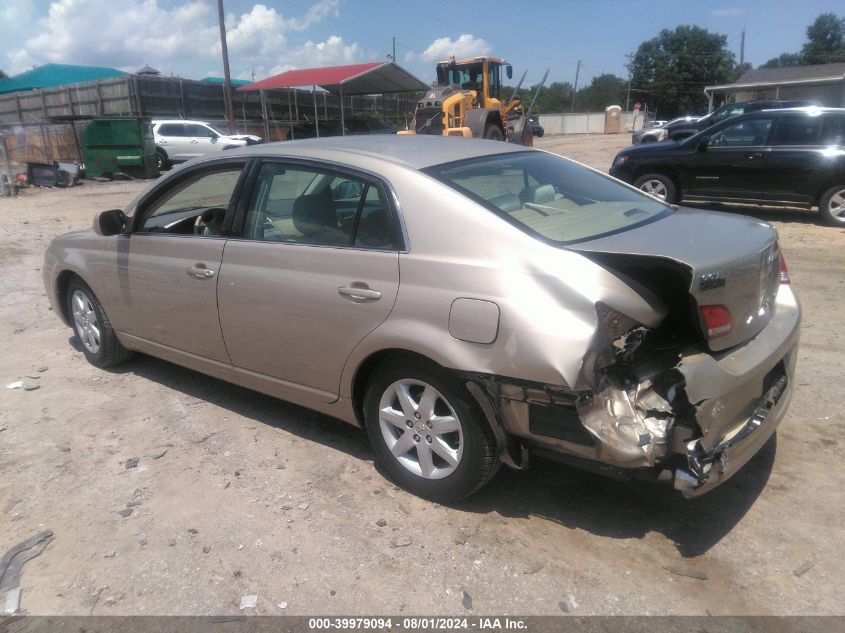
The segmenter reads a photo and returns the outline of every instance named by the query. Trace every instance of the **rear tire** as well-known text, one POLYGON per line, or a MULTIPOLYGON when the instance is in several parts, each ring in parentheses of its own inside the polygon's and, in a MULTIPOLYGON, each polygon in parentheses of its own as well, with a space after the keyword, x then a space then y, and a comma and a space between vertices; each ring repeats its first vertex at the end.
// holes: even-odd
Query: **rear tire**
POLYGON ((66 293, 67 313, 75 333, 81 344, 82 350, 88 361, 98 367, 110 367, 128 360, 133 354, 120 343, 102 306, 90 288, 77 276, 69 282, 66 293))
POLYGON ((825 225, 840 227, 845 226, 845 184, 840 184, 826 190, 820 199, 819 206, 819 210, 822 221, 825 225))
POLYGON ((634 186, 644 192, 668 204, 675 204, 677 201, 677 190, 673 180, 669 177, 663 174, 651 173, 653 174, 646 174, 636 179, 634 186))
POLYGON ((169 169, 170 165, 167 155, 163 150, 157 148, 156 151, 157 163, 157 167, 160 172, 169 169))
POLYGON ((441 502, 452 502, 468 497, 489 481, 499 468, 497 445, 493 433, 473 399, 461 382, 432 362, 396 358, 385 362, 376 369, 369 381, 364 401, 366 427, 378 462, 389 478, 413 494, 441 502))
POLYGON ((503 141, 504 137, 503 133, 500 127, 494 123, 489 123, 485 126, 484 135, 484 139, 499 141, 503 141))

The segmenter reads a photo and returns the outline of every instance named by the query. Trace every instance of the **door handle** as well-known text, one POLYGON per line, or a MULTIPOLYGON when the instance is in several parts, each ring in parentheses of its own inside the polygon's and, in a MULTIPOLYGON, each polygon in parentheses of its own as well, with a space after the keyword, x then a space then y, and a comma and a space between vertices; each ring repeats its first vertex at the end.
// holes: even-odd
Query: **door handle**
POLYGON ((206 267, 203 263, 198 263, 188 268, 187 271, 188 276, 198 279, 205 279, 213 277, 215 275, 215 271, 206 267))
POLYGON ((354 302, 377 301, 382 297, 382 293, 380 291, 372 290, 364 284, 354 285, 339 287, 338 290, 338 294, 349 299, 354 302))
POLYGON ((198 143, 199 142, 195 139, 192 139, 190 142, 194 144, 198 143))
POLYGON ((763 158, 763 153, 759 152, 754 152, 746 154, 746 158, 752 160, 759 159, 763 158))

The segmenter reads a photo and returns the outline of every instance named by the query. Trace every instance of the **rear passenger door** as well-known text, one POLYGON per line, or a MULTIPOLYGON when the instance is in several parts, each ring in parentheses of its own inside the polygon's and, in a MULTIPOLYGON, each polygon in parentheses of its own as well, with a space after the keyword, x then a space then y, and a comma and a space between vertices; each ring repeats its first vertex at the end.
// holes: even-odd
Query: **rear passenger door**
POLYGON ((830 176, 831 157, 823 151, 839 135, 843 132, 842 118, 820 114, 813 116, 802 113, 782 114, 776 122, 773 138, 773 144, 763 188, 764 199, 774 202, 783 202, 806 205, 811 205, 816 194, 826 178, 830 176))
POLYGON ((241 202, 236 222, 239 233, 227 241, 218 288, 219 315, 225 343, 242 383, 283 398, 301 402, 312 400, 327 402, 337 400, 341 371, 353 348, 387 318, 393 306, 399 285, 398 253, 403 247, 401 231, 384 184, 373 178, 328 167, 268 160, 256 168, 247 186, 250 192, 241 202))
POLYGON ((158 133, 160 137, 160 145, 166 152, 170 160, 179 161, 186 161, 189 157, 189 139, 185 136, 186 126, 180 123, 168 123, 160 125, 158 133))

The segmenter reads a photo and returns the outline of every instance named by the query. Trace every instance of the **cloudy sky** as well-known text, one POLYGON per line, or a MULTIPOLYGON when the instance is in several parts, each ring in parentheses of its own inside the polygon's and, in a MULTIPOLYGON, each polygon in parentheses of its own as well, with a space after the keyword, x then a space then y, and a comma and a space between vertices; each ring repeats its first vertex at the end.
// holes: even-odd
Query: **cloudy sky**
MULTIPOLYGON (((727 35, 732 49, 739 55, 740 32, 746 28, 746 60, 758 65, 783 52, 798 50, 804 40, 806 27, 820 13, 830 11, 845 15, 841 0, 647 0, 534 0, 527 2, 492 0, 437 3, 403 0, 224 0, 231 68, 234 78, 261 78, 292 68, 382 60, 391 49, 391 37, 397 38, 397 61, 426 81, 433 79, 433 62, 454 53, 458 56, 490 53, 510 59, 518 76, 526 68, 529 82, 538 81, 546 65, 551 67, 550 80, 573 81, 578 58, 582 60, 581 85, 604 71, 624 76, 625 55, 665 28, 692 23, 727 35)), ((0 69, 11 75, 48 62, 111 66, 132 72, 147 63, 167 74, 193 78, 222 74, 216 0, 0 0, 0 69)))

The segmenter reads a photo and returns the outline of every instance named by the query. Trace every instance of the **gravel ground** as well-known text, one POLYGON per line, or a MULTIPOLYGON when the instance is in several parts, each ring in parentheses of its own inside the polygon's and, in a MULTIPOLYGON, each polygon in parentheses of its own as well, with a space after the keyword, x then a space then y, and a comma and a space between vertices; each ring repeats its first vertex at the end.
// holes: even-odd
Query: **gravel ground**
MULTIPOLYGON (((843 614, 843 532, 841 445, 843 441, 843 337, 840 332, 845 260, 845 231, 819 226, 814 213, 773 209, 745 211, 777 225, 793 280, 805 309, 795 398, 776 438, 743 471, 714 493, 690 502, 666 489, 639 483, 625 484, 539 460, 525 473, 502 470, 483 492, 451 508, 425 502, 391 486, 374 468, 365 433, 340 422, 143 355, 112 371, 90 367, 67 329, 48 308, 39 273, 43 251, 52 236, 88 225, 95 210, 124 206, 147 182, 91 183, 69 190, 26 190, 19 199, 0 199, 0 297, 3 385, 21 379, 31 390, 0 388, 0 552, 44 529, 53 529, 56 539, 22 570, 22 608, 30 614, 562 614, 843 614), (256 605, 240 611, 241 596, 257 595, 256 605)), ((628 135, 539 138, 537 145, 605 170, 628 135)))

